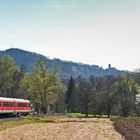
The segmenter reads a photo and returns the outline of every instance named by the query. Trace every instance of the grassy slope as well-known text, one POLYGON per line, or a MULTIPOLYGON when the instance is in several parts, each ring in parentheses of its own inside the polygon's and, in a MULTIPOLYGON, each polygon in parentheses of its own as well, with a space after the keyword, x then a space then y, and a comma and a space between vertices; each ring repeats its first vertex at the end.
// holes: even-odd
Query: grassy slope
POLYGON ((26 124, 37 123, 45 121, 47 118, 45 117, 24 117, 26 118, 21 118, 17 119, 19 118, 14 119, 14 118, 6 120, 0 120, 0 131, 3 131, 7 129, 8 128, 15 127, 26 124))
POLYGON ((15 118, 0 120, 0 131, 3 131, 7 129, 8 128, 16 127, 22 125, 26 124, 39 123, 52 122, 56 120, 65 118, 65 116, 44 116, 40 117, 26 116, 28 117, 20 118, 15 118))

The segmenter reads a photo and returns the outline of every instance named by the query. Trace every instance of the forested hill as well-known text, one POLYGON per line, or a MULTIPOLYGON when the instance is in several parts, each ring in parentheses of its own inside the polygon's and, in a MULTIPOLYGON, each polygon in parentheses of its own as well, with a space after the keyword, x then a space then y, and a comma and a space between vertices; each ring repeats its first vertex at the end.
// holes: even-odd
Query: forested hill
POLYGON ((21 66, 21 65, 25 67, 25 69, 29 72, 31 69, 33 63, 38 60, 42 59, 48 62, 49 67, 52 67, 53 65, 57 65, 59 66, 61 70, 60 71, 60 77, 64 79, 66 79, 70 77, 72 75, 74 77, 76 77, 81 76, 86 78, 92 75, 97 76, 111 75, 115 75, 115 76, 120 74, 120 71, 115 68, 109 67, 111 68, 105 69, 103 69, 103 68, 96 65, 90 65, 78 63, 71 62, 69 61, 65 61, 58 59, 49 59, 48 57, 35 53, 19 49, 13 48, 3 51, 0 51, 0 56, 7 56, 7 55, 13 58, 13 59, 17 65, 21 66))

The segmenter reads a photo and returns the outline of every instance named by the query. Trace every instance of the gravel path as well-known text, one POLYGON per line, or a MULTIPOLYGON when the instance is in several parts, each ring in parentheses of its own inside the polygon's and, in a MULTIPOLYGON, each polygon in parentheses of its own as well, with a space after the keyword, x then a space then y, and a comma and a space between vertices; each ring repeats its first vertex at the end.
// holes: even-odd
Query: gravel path
POLYGON ((0 140, 124 140, 122 136, 117 132, 114 129, 112 122, 108 119, 94 119, 96 118, 78 119, 77 118, 71 119, 67 118, 65 119, 59 120, 55 122, 49 123, 42 123, 30 124, 17 127, 13 128, 10 128, 5 131, 0 133, 0 140))

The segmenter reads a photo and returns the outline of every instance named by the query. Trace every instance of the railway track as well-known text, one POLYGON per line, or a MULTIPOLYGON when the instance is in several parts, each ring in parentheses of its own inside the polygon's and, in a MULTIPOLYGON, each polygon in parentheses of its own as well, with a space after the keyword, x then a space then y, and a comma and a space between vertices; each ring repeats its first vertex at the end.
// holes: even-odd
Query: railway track
POLYGON ((7 121, 13 120, 11 121, 16 120, 14 121, 18 120, 21 120, 25 118, 22 116, 18 117, 2 117, 0 118, 0 122, 7 121))

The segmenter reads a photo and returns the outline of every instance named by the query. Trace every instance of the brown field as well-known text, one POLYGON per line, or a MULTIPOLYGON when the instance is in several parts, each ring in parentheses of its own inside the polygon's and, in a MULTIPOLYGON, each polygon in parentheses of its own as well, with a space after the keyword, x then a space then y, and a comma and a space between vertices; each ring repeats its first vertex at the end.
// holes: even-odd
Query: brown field
POLYGON ((124 138, 116 131, 115 130, 112 122, 108 119, 86 118, 88 119, 82 118, 81 119, 75 118, 65 118, 61 119, 44 123, 24 124, 26 125, 18 126, 13 128, 9 128, 6 130, 0 133, 0 140, 123 140, 124 138))
POLYGON ((125 119, 123 118, 119 118, 117 119, 113 119, 111 120, 115 123, 114 124, 116 131, 118 131, 121 135, 125 137, 126 140, 140 140, 140 119, 132 118, 134 119, 130 118, 125 119))

